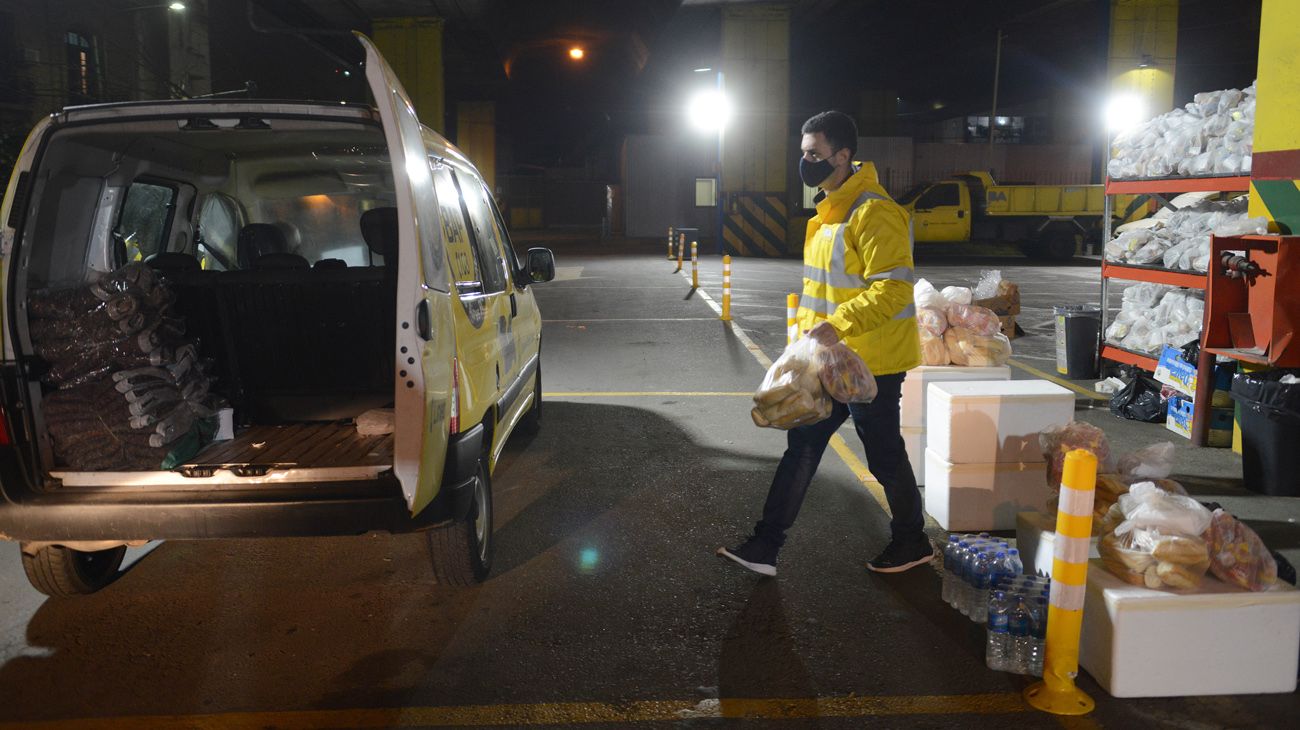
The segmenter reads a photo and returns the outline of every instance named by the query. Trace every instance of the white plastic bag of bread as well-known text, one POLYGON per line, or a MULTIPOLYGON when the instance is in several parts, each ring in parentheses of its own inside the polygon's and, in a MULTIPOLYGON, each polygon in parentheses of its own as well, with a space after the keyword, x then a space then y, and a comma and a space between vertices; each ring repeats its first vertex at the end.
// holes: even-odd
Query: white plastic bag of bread
POLYGON ((810 338, 804 337, 787 346, 784 352, 769 369, 753 398, 755 405, 751 411, 751 416, 756 426, 787 429, 818 422, 830 416, 832 405, 819 376, 817 358, 817 343, 810 338))
POLYGON ((1124 519, 1100 540, 1099 551, 1103 562, 1110 571, 1129 583, 1154 589, 1178 591, 1197 589, 1210 565, 1210 549, 1202 536, 1211 525, 1212 516, 1209 510, 1192 498, 1167 491, 1150 482, 1138 482, 1122 495, 1112 509, 1121 512, 1124 519))

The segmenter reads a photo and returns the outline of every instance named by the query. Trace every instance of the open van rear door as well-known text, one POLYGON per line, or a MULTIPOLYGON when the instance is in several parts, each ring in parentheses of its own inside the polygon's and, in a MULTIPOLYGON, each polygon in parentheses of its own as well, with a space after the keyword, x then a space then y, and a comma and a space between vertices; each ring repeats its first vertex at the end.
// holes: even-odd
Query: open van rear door
POLYGON ((413 514, 420 512, 438 494, 448 445, 453 358, 455 353, 453 297, 441 232, 430 162, 413 104, 391 68, 368 37, 356 34, 366 53, 366 78, 382 120, 393 171, 399 221, 396 341, 394 470, 413 514))

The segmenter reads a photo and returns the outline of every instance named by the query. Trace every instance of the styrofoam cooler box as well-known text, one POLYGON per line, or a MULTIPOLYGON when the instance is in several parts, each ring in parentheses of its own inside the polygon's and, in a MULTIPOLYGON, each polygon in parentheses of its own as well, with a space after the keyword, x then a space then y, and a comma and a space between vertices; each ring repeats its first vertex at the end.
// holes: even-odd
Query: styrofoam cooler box
MULTIPOLYGON (((1016 543, 1026 573, 1051 577, 1055 547, 1055 537, 1056 515, 1036 511, 1020 512, 1016 519, 1016 543)), ((1099 558, 1098 548, 1099 538, 1092 537, 1089 558, 1099 558)))
POLYGON ((941 458, 933 448, 926 449, 924 508, 946 531, 1010 530, 1015 528, 1018 512, 1044 510, 1050 494, 1046 481, 1046 465, 1043 461, 1024 463, 953 464, 941 458))
POLYGON ((908 458, 918 485, 924 485, 925 453, 925 432, 923 428, 910 427, 904 426, 901 430, 905 445, 908 458))
POLYGON ((1294 692, 1297 686, 1297 659, 1300 652, 1300 591, 1286 584, 1268 592, 1248 592, 1207 575, 1199 591, 1185 595, 1133 586, 1110 573, 1098 559, 1089 564, 1080 648, 1079 663, 1114 697, 1153 697, 1294 692))
POLYGON ((1010 366, 990 367, 946 366, 920 366, 908 371, 901 388, 901 425, 905 428, 921 428, 925 427, 927 387, 931 383, 938 382, 984 380, 1005 381, 1010 379, 1010 366))
POLYGON ((1040 462, 1044 460, 1037 434, 1050 426, 1067 424, 1073 420, 1075 397, 1071 391, 1045 380, 1011 380, 1006 381, 942 382, 930 384, 927 397, 927 447, 944 461, 954 464, 974 464, 1040 462))

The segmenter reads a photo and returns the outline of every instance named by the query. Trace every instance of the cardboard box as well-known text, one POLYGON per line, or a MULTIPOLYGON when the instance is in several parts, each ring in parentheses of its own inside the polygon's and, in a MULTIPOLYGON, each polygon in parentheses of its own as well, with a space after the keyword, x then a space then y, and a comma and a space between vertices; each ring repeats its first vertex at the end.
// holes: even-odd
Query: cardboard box
POLYGON ((1175 396, 1168 399, 1166 425, 1168 430, 1190 439, 1194 405, 1193 401, 1189 398, 1180 396, 1175 396))
POLYGON ((1021 312, 1020 303, 1020 293, 1016 284, 1004 280, 1000 283, 997 296, 973 301, 974 305, 987 308, 999 315, 1017 315, 1021 312))
MULTIPOLYGON (((1043 461, 1038 434, 1048 427, 1068 424, 1073 420, 1075 395, 1070 391, 1047 380, 1026 380, 953 382, 938 382, 927 386, 927 447, 942 460, 953 464, 1032 463, 1043 461)), ((1012 514, 1007 529, 1015 525, 1012 514)))
POLYGON ((931 382, 962 381, 1005 381, 1010 380, 1011 375, 1009 366, 989 367, 950 366, 920 366, 908 371, 902 387, 900 419, 902 427, 924 428, 926 419, 927 387, 931 382))
MULTIPOLYGON (((1016 522, 1016 543, 1026 573, 1048 576, 1052 576, 1056 531, 1056 515, 1035 511, 1017 513, 1016 522)), ((1099 537, 1092 537, 1089 558, 1099 558, 1098 547, 1099 537)))
POLYGON ((1250 592, 1225 584, 1208 574, 1198 592, 1183 594, 1153 590, 1128 584, 1105 569, 1099 560, 1092 560, 1088 571, 1079 662, 1112 697, 1157 697, 1294 692, 1297 686, 1297 659, 1300 654, 1300 591, 1284 583, 1270 592, 1250 592))
POLYGON ((1196 392, 1197 378, 1197 367, 1180 359, 1181 351, 1168 346, 1166 346, 1160 355, 1154 377, 1160 383, 1171 386, 1178 391, 1190 397, 1194 397, 1196 392))
POLYGON ((1046 480, 1046 466, 1044 462, 1012 463, 953 464, 943 459, 931 448, 926 449, 924 508, 944 529, 952 531, 986 531, 1015 529, 1018 512, 1044 510, 1050 494, 1046 480))

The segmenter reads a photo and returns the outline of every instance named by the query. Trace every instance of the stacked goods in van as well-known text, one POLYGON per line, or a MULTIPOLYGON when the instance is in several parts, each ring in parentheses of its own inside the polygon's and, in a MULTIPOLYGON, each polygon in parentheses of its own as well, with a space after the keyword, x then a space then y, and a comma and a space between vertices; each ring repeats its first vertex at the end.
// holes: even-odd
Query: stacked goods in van
POLYGON ((56 457, 69 468, 83 471, 165 469, 197 452, 213 431, 213 413, 207 404, 209 379, 193 345, 184 338, 184 321, 171 314, 175 295, 164 280, 143 264, 130 264, 80 287, 38 289, 29 295, 30 332, 36 353, 50 366, 42 378, 57 389, 43 398, 43 410, 56 457))
POLYGON ((1230 201, 1220 202, 1205 200, 1204 194, 1190 193, 1171 201, 1177 210, 1163 208, 1150 218, 1132 222, 1119 227, 1117 236, 1105 246, 1105 258, 1111 262, 1160 266, 1171 269, 1205 272, 1209 267, 1210 235, 1230 236, 1268 233, 1267 218, 1247 216, 1247 196, 1242 196, 1230 201))
POLYGON ((926 279, 919 279, 914 288, 923 364, 937 366, 953 364, 963 366, 1001 366, 1008 361, 1012 353, 1009 339, 1001 331, 1001 323, 997 314, 987 308, 972 304, 972 290, 962 287, 947 287, 940 293, 926 279))
POLYGON ((1185 106, 1118 133, 1112 143, 1112 157, 1107 166, 1108 175, 1115 179, 1151 177, 1249 174, 1251 170, 1256 92, 1254 84, 1242 90, 1232 89, 1199 93, 1185 106))
POLYGON ((1134 351, 1158 354, 1166 345, 1178 348, 1199 337, 1204 311, 1203 292, 1149 283, 1137 283, 1125 289, 1120 311, 1108 326, 1105 335, 1107 342, 1134 351))

